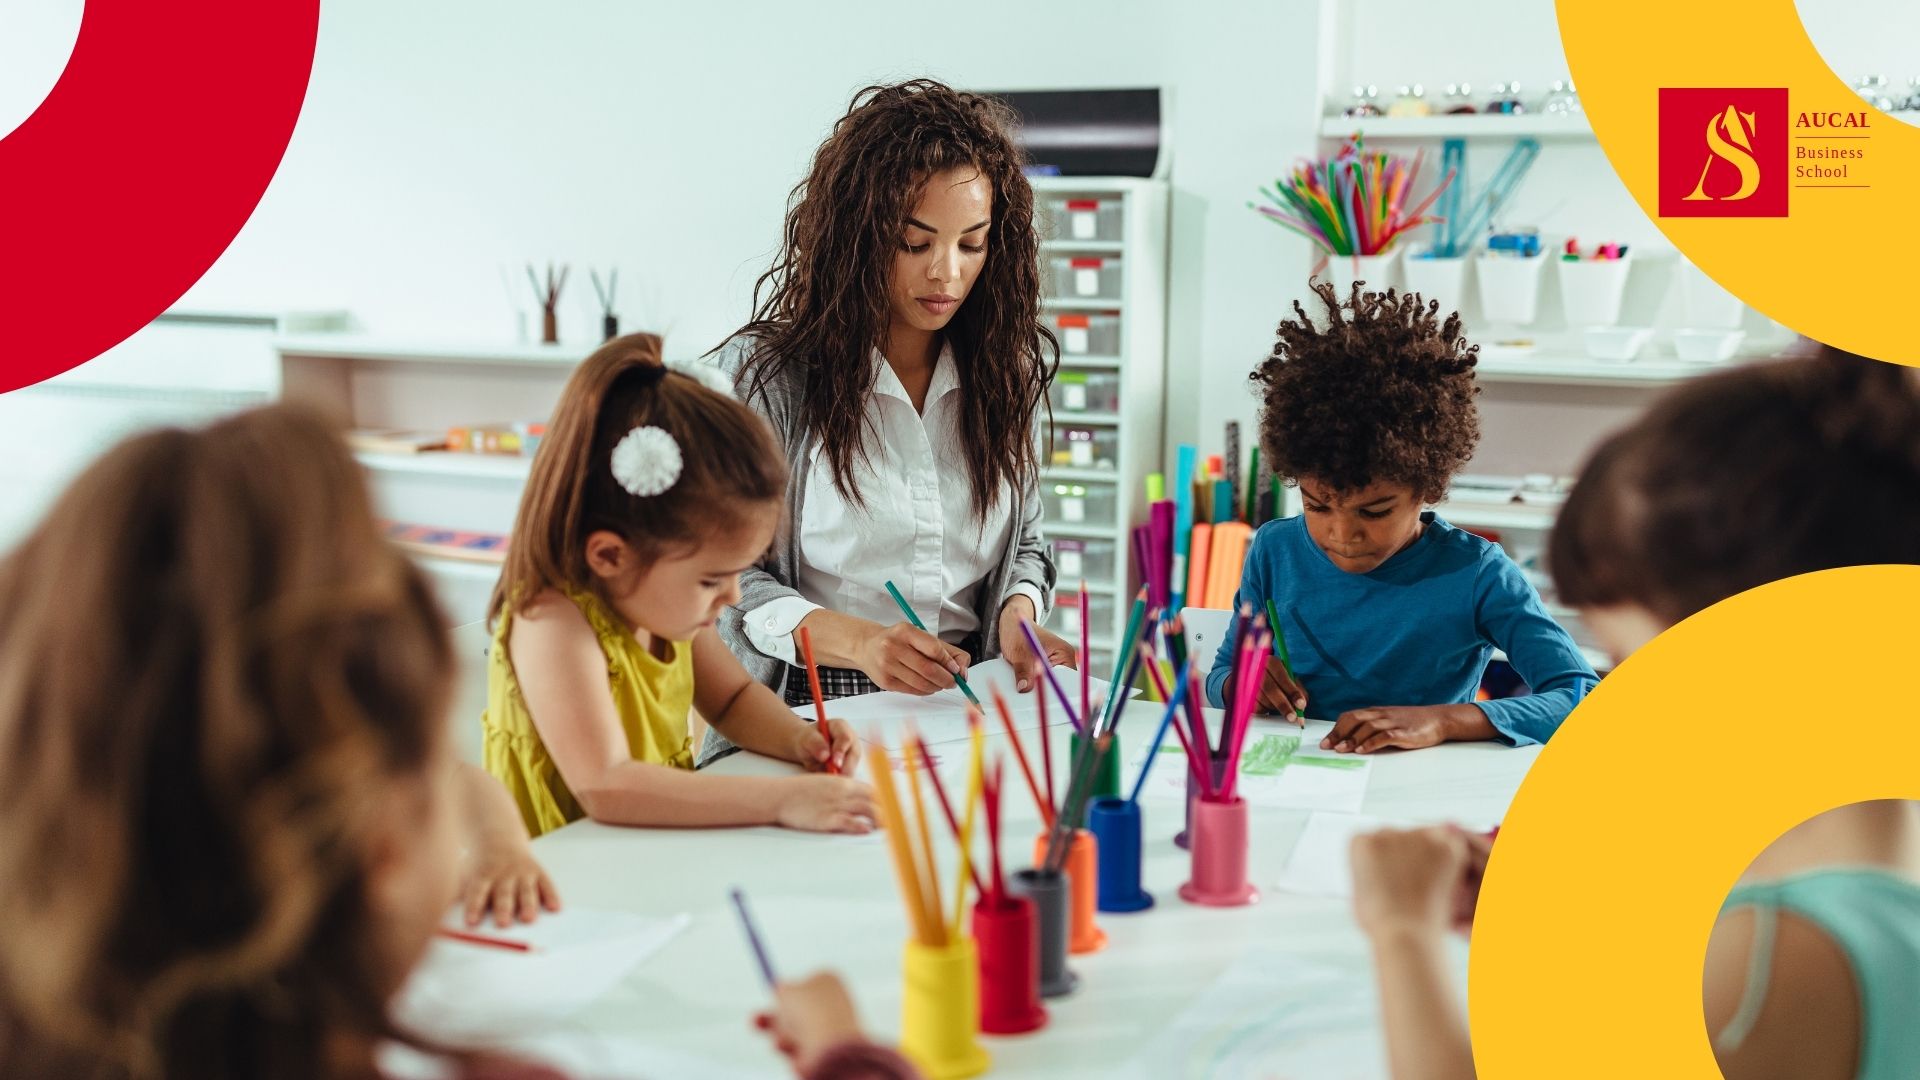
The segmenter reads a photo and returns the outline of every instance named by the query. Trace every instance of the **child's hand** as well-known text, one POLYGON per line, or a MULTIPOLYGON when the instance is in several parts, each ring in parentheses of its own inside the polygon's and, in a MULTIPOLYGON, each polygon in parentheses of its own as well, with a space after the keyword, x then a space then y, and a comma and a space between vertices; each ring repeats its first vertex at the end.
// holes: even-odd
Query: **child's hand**
POLYGON ((1354 837, 1350 850, 1356 918, 1364 930, 1375 939, 1398 932, 1437 937, 1450 928, 1463 929, 1470 926, 1478 892, 1478 874, 1471 872, 1476 865, 1483 869, 1491 840, 1477 847, 1463 831, 1447 825, 1410 830, 1387 830, 1354 837))
POLYGON ((823 771, 830 759, 835 770, 844 775, 852 773, 860 761, 860 741, 845 721, 829 719, 824 732, 819 723, 805 725, 796 738, 796 749, 792 759, 811 771, 823 771))
POLYGON ((776 820, 780 826, 805 831, 863 834, 871 832, 878 817, 872 789, 865 784, 846 777, 821 774, 809 774, 786 778, 787 792, 778 805, 776 820))
POLYGON ((1480 709, 1471 705, 1446 705, 1442 706, 1389 706, 1351 710, 1340 715, 1333 728, 1321 742, 1321 748, 1342 752, 1370 753, 1385 748, 1414 749, 1428 747, 1462 736, 1464 724, 1476 722, 1489 728, 1480 709), (1465 717, 1461 710, 1471 710, 1472 718, 1465 717))
POLYGON ((1077 668, 1077 654, 1073 645, 1063 638, 1037 625, 1037 617, 1030 597, 1019 595, 1011 598, 1002 608, 998 625, 1000 652, 1015 672, 1017 692, 1025 693, 1032 689, 1040 677, 1041 667, 1021 626, 1022 619, 1035 623, 1035 635, 1045 651, 1048 663, 1053 667, 1077 668))
POLYGON ((502 836, 497 839, 480 839, 467 855, 463 869, 459 898, 465 909, 465 921, 468 926, 477 926, 491 910, 496 925, 505 927, 516 921, 527 923, 534 921, 542 909, 553 913, 561 908, 557 890, 544 870, 535 859, 525 837, 502 836))
POLYGON ((964 676, 970 659, 965 651, 946 644, 934 636, 907 623, 898 623, 886 626, 875 624, 862 641, 859 652, 861 669, 882 689, 927 696, 955 685, 954 674, 964 676))
POLYGON ((798 982, 781 984, 775 988, 775 1010, 754 1016, 755 1026, 769 1034, 779 1052, 788 1058, 797 1073, 804 1075, 811 1071, 826 1053, 845 1043, 861 1040, 863 1036, 855 1007, 842 981, 831 973, 818 973, 798 982))
POLYGON ((1266 658, 1263 683, 1258 696, 1257 704, 1261 712, 1271 714, 1276 713, 1303 719, 1308 697, 1306 690, 1288 671, 1286 666, 1278 657, 1270 656, 1266 658))

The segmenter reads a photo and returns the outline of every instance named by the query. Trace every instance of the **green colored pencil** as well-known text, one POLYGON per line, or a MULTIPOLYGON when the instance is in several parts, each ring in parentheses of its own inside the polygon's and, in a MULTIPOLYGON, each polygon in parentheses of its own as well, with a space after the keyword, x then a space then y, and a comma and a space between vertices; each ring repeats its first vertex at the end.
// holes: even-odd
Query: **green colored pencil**
MULTIPOLYGON (((1279 658, 1289 679, 1293 678, 1290 661, 1287 648, 1274 601, 1270 597, 1265 600, 1266 611, 1273 637, 1273 654, 1279 658)), ((1296 717, 1304 721, 1304 713, 1296 708, 1295 713, 1296 717)))
MULTIPOLYGON (((907 619, 916 629, 930 633, 892 581, 888 580, 884 585, 907 619)), ((969 701, 977 707, 981 706, 980 701, 974 693, 963 676, 957 674, 953 676, 958 687, 969 701)))

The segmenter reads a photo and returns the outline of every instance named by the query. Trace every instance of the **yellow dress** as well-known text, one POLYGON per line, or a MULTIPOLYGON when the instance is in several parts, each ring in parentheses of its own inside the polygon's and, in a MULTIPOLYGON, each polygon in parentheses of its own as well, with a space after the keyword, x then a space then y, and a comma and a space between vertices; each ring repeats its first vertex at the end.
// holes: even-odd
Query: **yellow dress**
MULTIPOLYGON (((632 756, 635 760, 691 770, 693 763, 688 720, 693 694, 692 650, 689 642, 670 642, 671 658, 662 661, 642 646, 625 625, 593 593, 569 588, 564 592, 591 624, 605 657, 608 685, 632 756)), ((539 836, 586 815, 558 771, 541 740, 519 686, 507 647, 513 614, 503 610, 493 634, 488 667, 488 704, 482 716, 484 767, 508 788, 532 836, 539 836)))

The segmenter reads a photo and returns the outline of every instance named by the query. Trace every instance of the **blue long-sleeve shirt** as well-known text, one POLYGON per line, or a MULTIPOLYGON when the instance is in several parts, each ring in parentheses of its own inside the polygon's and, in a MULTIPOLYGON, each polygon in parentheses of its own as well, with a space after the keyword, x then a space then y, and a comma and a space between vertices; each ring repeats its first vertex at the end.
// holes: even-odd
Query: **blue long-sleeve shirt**
MULTIPOLYGON (((1277 608, 1295 677, 1309 693, 1309 714, 1330 720, 1349 710, 1377 706, 1476 703, 1499 733, 1519 746, 1547 740, 1598 678, 1566 632, 1546 612, 1536 591, 1499 545, 1459 529, 1427 512, 1423 531, 1416 541, 1367 574, 1353 574, 1336 567, 1309 535, 1302 517, 1279 519, 1260 527, 1250 545, 1234 603, 1235 617, 1243 603, 1262 613, 1270 597, 1277 608), (1519 698, 1473 702, 1482 677, 1497 647, 1534 692, 1519 698)), ((1235 625, 1222 642, 1206 681, 1207 698, 1218 708, 1230 672, 1235 625)))

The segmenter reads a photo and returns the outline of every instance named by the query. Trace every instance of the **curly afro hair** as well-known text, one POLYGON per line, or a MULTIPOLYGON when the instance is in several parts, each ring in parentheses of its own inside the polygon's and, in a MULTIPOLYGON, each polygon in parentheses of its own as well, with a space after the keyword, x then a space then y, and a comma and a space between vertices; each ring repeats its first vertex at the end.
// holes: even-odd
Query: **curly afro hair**
POLYGON ((1297 318, 1280 322, 1274 349, 1249 378, 1262 388, 1261 447, 1276 473, 1292 484, 1305 475, 1341 493, 1355 492, 1377 482, 1406 483, 1424 503, 1441 501, 1452 478, 1471 457, 1479 438, 1475 376, 1478 347, 1465 342, 1457 312, 1440 323, 1437 302, 1393 291, 1361 293, 1358 281, 1345 302, 1336 300, 1333 285, 1317 281, 1311 286, 1327 309, 1326 329, 1317 329, 1298 300, 1293 305, 1297 318))

